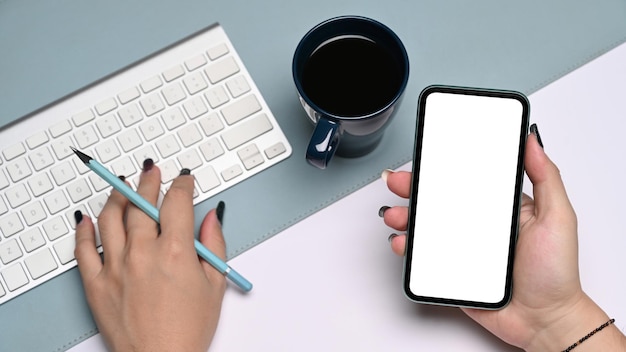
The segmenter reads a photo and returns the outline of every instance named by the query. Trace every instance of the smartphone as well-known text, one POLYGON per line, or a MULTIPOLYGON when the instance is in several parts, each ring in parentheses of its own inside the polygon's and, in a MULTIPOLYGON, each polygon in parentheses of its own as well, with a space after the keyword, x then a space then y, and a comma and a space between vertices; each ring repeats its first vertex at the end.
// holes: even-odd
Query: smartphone
POLYGON ((407 235, 407 244, 404 269, 404 290, 409 299, 422 303, 490 309, 502 309, 510 301, 514 254, 519 224, 524 166, 524 155, 529 119, 530 106, 527 98, 519 92, 460 87, 430 86, 423 90, 419 98, 407 235))

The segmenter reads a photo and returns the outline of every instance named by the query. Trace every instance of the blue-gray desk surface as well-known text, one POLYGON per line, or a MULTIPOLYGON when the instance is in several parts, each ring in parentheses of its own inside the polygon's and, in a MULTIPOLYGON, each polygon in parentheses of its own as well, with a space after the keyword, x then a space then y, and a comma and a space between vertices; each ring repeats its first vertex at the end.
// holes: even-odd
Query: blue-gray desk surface
MULTIPOLYGON (((422 88, 433 83, 513 89, 529 94, 626 40, 626 3, 620 0, 576 1, 571 0, 508 2, 497 0, 464 1, 460 0, 386 1, 236 1, 92 1, 63 0, 51 2, 30 0, 0 0, 0 124, 21 117, 154 51, 214 22, 221 22, 295 149, 290 159, 219 195, 227 204, 225 226, 229 258, 239 254, 305 217, 377 178, 382 169, 396 167, 411 160, 417 96, 422 88), (404 42, 409 53, 411 68, 410 82, 399 110, 381 145, 370 155, 357 159, 335 159, 326 171, 315 170, 304 162, 303 154, 311 129, 300 108, 290 75, 291 55, 300 37, 311 27, 325 19, 344 14, 354 14, 372 17, 390 26, 404 42), (233 221, 244 217, 248 221, 233 221)), ((21 350, 64 350, 95 333, 96 329, 84 299, 77 271, 72 270, 34 290, 0 306, 0 351, 21 350)), ((207 201, 196 207, 197 219, 217 203, 217 199, 207 201)))

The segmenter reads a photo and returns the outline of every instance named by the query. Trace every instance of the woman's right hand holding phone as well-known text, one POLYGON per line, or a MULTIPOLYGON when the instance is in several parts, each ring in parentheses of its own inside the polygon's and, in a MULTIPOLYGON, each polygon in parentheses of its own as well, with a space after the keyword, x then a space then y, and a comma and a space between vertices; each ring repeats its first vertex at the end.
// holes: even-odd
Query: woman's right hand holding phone
MULTIPOLYGON (((531 134, 526 145, 525 164, 526 172, 533 185, 533 198, 524 194, 520 217, 520 228, 514 265, 512 299, 506 307, 500 310, 480 310, 463 308, 465 313, 503 341, 528 351, 563 351, 611 319, 581 288, 578 265, 577 219, 566 193, 558 168, 546 155, 535 134, 531 134)), ((614 324, 610 324, 576 347, 576 351, 626 351, 626 338, 614 324)), ((392 172, 386 171, 383 176, 390 190, 401 197, 409 198, 411 177, 410 172, 392 172)), ((407 231, 408 207, 396 206, 385 210, 383 216, 386 224, 399 231, 407 231)), ((395 254, 405 255, 406 235, 390 236, 391 247, 395 254)))

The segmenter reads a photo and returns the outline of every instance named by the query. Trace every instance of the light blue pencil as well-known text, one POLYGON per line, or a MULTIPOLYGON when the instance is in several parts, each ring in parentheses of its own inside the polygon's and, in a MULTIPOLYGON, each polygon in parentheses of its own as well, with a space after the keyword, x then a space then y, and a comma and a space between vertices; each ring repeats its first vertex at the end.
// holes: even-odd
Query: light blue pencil
MULTIPOLYGON (((85 164, 88 167, 124 196, 159 224, 159 210, 133 190, 129 186, 92 157, 85 154, 72 147, 74 152, 85 164)), ((244 291, 247 292, 252 289, 252 284, 246 279, 208 249, 200 242, 196 238, 194 244, 197 254, 244 291)))

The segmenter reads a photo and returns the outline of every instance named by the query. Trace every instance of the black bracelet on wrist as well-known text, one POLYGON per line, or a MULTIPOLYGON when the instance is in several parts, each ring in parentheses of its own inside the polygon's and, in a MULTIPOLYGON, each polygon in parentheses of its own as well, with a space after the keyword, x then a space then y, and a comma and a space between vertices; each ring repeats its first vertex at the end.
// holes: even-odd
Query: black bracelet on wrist
POLYGON ((610 319, 610 320, 606 322, 597 328, 592 331, 588 334, 561 352, 568 352, 570 351, 589 338, 606 327, 615 322, 615 319, 610 319))

